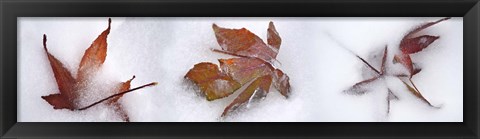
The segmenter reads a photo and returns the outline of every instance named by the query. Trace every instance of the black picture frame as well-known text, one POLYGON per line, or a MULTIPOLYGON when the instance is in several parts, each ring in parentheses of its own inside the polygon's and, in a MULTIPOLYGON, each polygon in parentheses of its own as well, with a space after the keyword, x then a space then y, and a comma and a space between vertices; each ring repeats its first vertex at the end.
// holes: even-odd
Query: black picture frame
POLYGON ((323 138, 419 138, 479 138, 479 95, 478 74, 480 18, 480 5, 478 0, 284 0, 280 1, 276 0, 203 0, 199 1, 189 0, 123 0, 117 1, 103 0, 99 1, 79 0, 0 0, 1 37, 0 58, 0 91, 0 138, 21 138, 42 137, 46 138, 59 137, 63 138, 112 137, 154 137, 158 138, 189 137, 211 138, 230 137, 244 138, 249 137, 271 137, 296 138, 300 137, 323 138), (421 17, 425 16, 448 17, 463 17, 464 29, 464 89, 463 122, 455 123, 346 123, 262 123, 152 123, 51 123, 17 122, 17 17, 246 17, 244 16, 267 17, 421 17))

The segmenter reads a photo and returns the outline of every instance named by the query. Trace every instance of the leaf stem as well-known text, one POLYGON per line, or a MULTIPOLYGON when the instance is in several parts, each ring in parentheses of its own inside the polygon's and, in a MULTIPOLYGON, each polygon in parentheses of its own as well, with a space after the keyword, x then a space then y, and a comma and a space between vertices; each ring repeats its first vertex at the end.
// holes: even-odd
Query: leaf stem
POLYGON ((336 43, 342 48, 346 50, 351 53, 351 54, 356 56, 358 58, 370 68, 378 74, 381 75, 383 74, 381 73, 370 64, 364 59, 362 58, 351 50, 345 47, 346 46, 334 38, 331 34, 327 32, 326 34, 336 43))
POLYGON ((375 72, 380 75, 383 73, 381 73, 371 65, 365 60, 359 56, 357 55, 355 56, 358 58, 364 63, 371 69, 375 71, 375 72))
POLYGON ((414 88, 419 94, 420 95, 421 95, 421 97, 422 101, 423 100, 429 105, 433 107, 436 107, 434 106, 427 100, 425 100, 427 99, 423 97, 423 94, 422 96, 421 94, 419 90, 414 83, 410 77, 409 80, 410 82, 414 88))
POLYGON ((117 96, 123 95, 130 92, 146 87, 153 86, 158 84, 157 82, 153 82, 151 83, 137 87, 129 90, 118 93, 110 96, 106 98, 100 100, 85 107, 77 109, 78 110, 84 110, 96 105, 102 102, 113 98, 117 96))

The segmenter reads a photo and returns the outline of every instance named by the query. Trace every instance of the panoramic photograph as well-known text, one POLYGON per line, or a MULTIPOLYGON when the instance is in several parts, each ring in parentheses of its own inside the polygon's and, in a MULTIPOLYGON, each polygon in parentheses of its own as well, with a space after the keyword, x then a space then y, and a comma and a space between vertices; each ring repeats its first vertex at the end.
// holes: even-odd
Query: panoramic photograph
POLYGON ((463 17, 458 17, 18 17, 17 22, 17 122, 23 122, 463 122, 463 17))

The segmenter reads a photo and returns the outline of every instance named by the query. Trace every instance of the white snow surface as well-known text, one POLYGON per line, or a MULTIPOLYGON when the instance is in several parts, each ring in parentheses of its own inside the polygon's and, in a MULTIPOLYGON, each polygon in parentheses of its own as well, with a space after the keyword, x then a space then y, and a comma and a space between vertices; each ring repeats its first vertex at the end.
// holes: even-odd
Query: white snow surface
MULTIPOLYGON (((422 51, 412 55, 412 60, 423 69, 413 78, 419 90, 433 105, 442 107, 438 109, 430 107, 407 91, 406 87, 397 78, 387 77, 377 83, 371 85, 372 91, 362 95, 350 95, 342 92, 356 83, 365 79, 362 74, 365 65, 347 50, 348 49, 364 58, 388 45, 389 51, 388 61, 391 61, 401 39, 408 31, 424 22, 435 21, 443 17, 413 18, 371 18, 367 17, 347 18, 282 18, 278 17, 246 18, 190 18, 186 17, 178 18, 169 17, 135 18, 112 18, 112 29, 108 38, 108 48, 106 61, 92 83, 95 84, 91 91, 101 93, 105 86, 118 82, 125 81, 136 75, 131 84, 132 88, 155 81, 159 83, 157 86, 145 88, 126 95, 120 99, 132 122, 215 122, 219 121, 266 122, 457 122, 463 122, 463 18, 456 17, 428 28, 423 34, 437 35, 441 38, 422 51), (225 118, 219 118, 224 109, 239 93, 239 91, 225 98, 213 101, 208 101, 187 84, 183 77, 196 63, 207 62, 218 64, 217 58, 233 58, 227 55, 211 52, 212 48, 220 49, 212 29, 212 23, 228 28, 246 28, 266 41, 268 21, 273 21, 282 39, 282 44, 277 58, 282 64, 274 64, 289 76, 292 89, 290 98, 286 99, 273 88, 264 99, 233 113, 225 118), (399 100, 392 100, 390 114, 386 114, 386 86, 390 87, 399 100)), ((18 19, 18 92, 17 117, 19 122, 76 122, 121 121, 114 111, 102 104, 83 111, 56 110, 40 97, 58 92, 55 79, 42 45, 42 35, 47 34, 48 40, 47 44, 51 54, 60 60, 74 75, 85 50, 101 32, 107 28, 108 18, 39 18, 23 17, 18 19)), ((85 97, 89 103, 102 98, 94 95, 85 97)), ((403 66, 389 65, 393 72, 402 71, 403 66)))

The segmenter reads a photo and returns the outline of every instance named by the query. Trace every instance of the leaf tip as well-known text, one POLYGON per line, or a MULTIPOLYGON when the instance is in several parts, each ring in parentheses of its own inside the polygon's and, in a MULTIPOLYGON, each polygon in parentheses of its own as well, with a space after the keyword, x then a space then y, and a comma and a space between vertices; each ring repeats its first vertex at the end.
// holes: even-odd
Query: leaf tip
POLYGON ((110 17, 108 20, 108 24, 109 28, 110 28, 112 20, 111 19, 110 17))
POLYGON ((439 21, 443 21, 451 19, 451 17, 446 17, 444 18, 439 20, 439 21))
POLYGON ((214 30, 215 30, 219 28, 219 26, 214 23, 213 22, 212 27, 214 30))
POLYGON ((46 34, 43 34, 43 45, 45 49, 47 49, 46 46, 47 38, 46 34))
POLYGON ((274 25, 273 21, 270 21, 269 24, 269 26, 274 26, 274 25))

